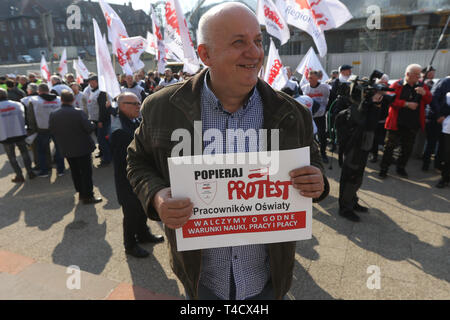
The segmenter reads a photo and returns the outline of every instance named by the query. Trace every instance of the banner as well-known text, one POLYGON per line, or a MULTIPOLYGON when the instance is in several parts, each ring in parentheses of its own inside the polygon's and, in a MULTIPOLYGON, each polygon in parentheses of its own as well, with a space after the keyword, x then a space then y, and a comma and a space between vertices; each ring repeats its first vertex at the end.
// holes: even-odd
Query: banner
POLYGON ((40 68, 42 79, 46 80, 49 84, 50 82, 51 73, 49 69, 44 55, 42 55, 40 66, 40 68))
POLYGON ((110 97, 114 98, 120 94, 121 90, 115 73, 111 61, 111 59, 107 44, 102 36, 98 25, 95 19, 93 19, 95 42, 95 47, 97 62, 98 82, 99 86, 99 90, 107 93, 110 97))
POLYGON ((185 63, 191 71, 190 73, 194 73, 201 67, 197 56, 188 30, 187 23, 178 0, 167 0, 165 8, 165 16, 167 24, 165 31, 165 35, 164 39, 166 47, 171 51, 185 63))
POLYGON ((120 39, 121 45, 125 52, 128 63, 132 70, 139 70, 145 67, 145 65, 140 59, 140 57, 147 47, 147 40, 140 36, 135 37, 125 38, 120 39))
POLYGON ((319 53, 321 57, 325 56, 327 52, 327 46, 323 30, 320 27, 316 18, 316 16, 309 3, 309 0, 277 0, 277 6, 280 10, 284 17, 287 23, 296 27, 308 33, 313 39, 318 49, 319 53))
POLYGON ((286 70, 283 66, 282 62, 277 49, 271 38, 270 43, 270 47, 266 66, 265 71, 264 81, 265 81, 275 89, 280 91, 284 87, 289 79, 288 78, 286 70))
POLYGON ((67 62, 67 54, 66 49, 65 47, 62 53, 58 69, 58 72, 62 78, 68 73, 67 62))
POLYGON ((281 45, 285 44, 290 38, 290 34, 288 26, 283 17, 278 10, 278 9, 271 0, 258 0, 256 12, 256 15, 260 24, 266 26, 266 29, 269 34, 277 38, 281 41, 281 45))
POLYGON ((122 46, 120 39, 127 38, 129 37, 127 33, 126 29, 121 19, 108 3, 103 0, 99 0, 99 3, 105 18, 107 24, 108 32, 108 40, 112 45, 113 53, 117 56, 119 65, 120 65, 124 73, 128 75, 132 75, 132 73, 139 70, 133 70, 130 66, 127 59, 126 50, 122 46))
POLYGON ((309 83, 308 78, 309 73, 311 70, 322 71, 323 75, 323 77, 320 81, 323 83, 329 79, 329 78, 325 70, 321 64, 318 57, 316 55, 313 48, 311 47, 300 63, 297 67, 296 70, 298 73, 303 75, 302 79, 300 83, 300 88, 304 85, 309 83))
POLYGON ((276 0, 276 4, 287 23, 296 27, 308 33, 313 39, 321 57, 325 56, 327 52, 327 46, 325 38, 324 31, 339 27, 352 18, 352 16, 346 7, 339 0, 276 0))
POLYGON ((73 63, 73 67, 75 71, 76 75, 76 81, 79 85, 80 84, 84 82, 84 79, 88 79, 89 77, 89 72, 88 70, 82 61, 80 57, 78 57, 78 60, 74 60, 73 63))
POLYGON ((255 155, 258 160, 253 162, 249 161, 244 164, 207 164, 213 155, 202 155, 190 157, 169 158, 169 167, 171 191, 174 198, 186 197, 190 199, 194 205, 192 216, 184 226, 176 230, 177 246, 178 251, 256 244, 272 243, 310 239, 312 234, 312 199, 303 197, 292 185, 289 172, 294 169, 309 165, 309 147, 299 149, 271 152, 279 161, 278 170, 271 171, 271 166, 263 163, 261 153, 255 152, 233 155, 251 158, 255 155))

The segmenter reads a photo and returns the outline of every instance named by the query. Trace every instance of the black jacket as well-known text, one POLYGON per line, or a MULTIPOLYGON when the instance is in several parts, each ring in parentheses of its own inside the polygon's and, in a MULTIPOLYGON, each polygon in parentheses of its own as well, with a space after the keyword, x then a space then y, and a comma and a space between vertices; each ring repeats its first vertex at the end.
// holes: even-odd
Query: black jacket
POLYGON ((55 111, 50 114, 49 123, 49 130, 54 136, 63 156, 69 158, 85 156, 89 154, 95 150, 95 145, 90 135, 94 131, 95 127, 94 123, 88 120, 87 116, 84 111, 75 108, 71 105, 62 105, 61 109, 55 111))
POLYGON ((125 116, 120 113, 117 116, 113 118, 111 126, 111 135, 110 139, 114 169, 114 174, 117 198, 119 203, 122 206, 131 205, 142 208, 141 204, 133 190, 128 179, 126 170, 127 164, 126 158, 127 156, 127 148, 133 139, 135 131, 139 125, 139 123, 135 123, 125 116))

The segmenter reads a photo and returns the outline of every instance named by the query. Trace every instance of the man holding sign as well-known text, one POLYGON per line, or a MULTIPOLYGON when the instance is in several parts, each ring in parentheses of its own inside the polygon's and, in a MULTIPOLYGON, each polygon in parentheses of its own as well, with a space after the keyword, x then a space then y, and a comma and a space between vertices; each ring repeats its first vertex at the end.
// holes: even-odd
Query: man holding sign
MULTIPOLYGON (((252 139, 222 140, 206 139, 207 133, 227 134, 228 130, 257 131, 264 128, 271 132, 279 130, 279 150, 289 150, 309 146, 311 164, 290 171, 287 183, 299 191, 302 196, 319 201, 327 196, 329 189, 328 183, 322 172, 321 158, 313 138, 312 119, 308 110, 285 94, 274 90, 257 76, 264 59, 261 30, 254 13, 243 4, 233 2, 217 5, 204 14, 200 21, 197 39, 199 57, 208 68, 187 81, 167 87, 148 97, 143 103, 142 112, 143 119, 128 150, 128 177, 146 212, 151 219, 164 222, 171 255, 172 268, 183 284, 189 297, 195 299, 282 299, 290 287, 293 273, 295 250, 295 241, 231 246, 225 240, 221 247, 198 250, 178 251, 176 239, 176 229, 181 228, 192 218, 195 205, 190 198, 173 198, 167 161, 177 144, 174 140, 174 132, 184 131, 190 133, 190 138, 186 140, 190 150, 175 154, 184 156, 228 153, 262 151, 262 147, 252 139), (199 136, 204 137, 200 144, 196 142, 199 136), (214 141, 215 148, 210 148, 214 141), (201 128, 197 125, 201 120, 201 128)), ((239 177, 243 173, 239 169, 231 170, 208 170, 208 175, 219 177, 239 177)), ((277 148, 272 140, 268 150, 277 148)), ((257 175, 264 178, 266 174, 261 171, 257 175)), ((187 182, 184 188, 193 188, 187 182)), ((203 189, 209 189, 207 185, 203 183, 203 189)))

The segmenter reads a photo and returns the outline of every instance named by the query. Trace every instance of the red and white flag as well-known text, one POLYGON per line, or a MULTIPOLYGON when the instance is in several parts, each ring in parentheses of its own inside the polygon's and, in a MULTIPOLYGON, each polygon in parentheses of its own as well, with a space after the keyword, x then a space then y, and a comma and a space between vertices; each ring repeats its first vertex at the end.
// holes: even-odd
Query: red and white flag
POLYGON ((346 7, 339 0, 276 0, 276 4, 287 23, 296 27, 308 33, 313 39, 317 47, 321 57, 325 56, 327 52, 327 46, 325 38, 324 31, 334 28, 337 28, 352 18, 352 16, 346 7))
POLYGON ((112 98, 114 98, 120 94, 121 90, 114 70, 111 61, 111 59, 107 44, 102 36, 98 25, 95 19, 93 19, 95 42, 95 48, 97 60, 97 68, 98 78, 99 90, 105 92, 112 98))
POLYGON ((44 55, 42 55, 40 66, 40 69, 42 78, 48 82, 50 82, 51 73, 49 69, 44 55))
POLYGON ((113 53, 117 56, 119 64, 125 74, 130 75, 134 72, 139 70, 133 70, 129 64, 126 55, 126 50, 122 46, 120 39, 127 38, 129 37, 127 33, 126 29, 121 19, 108 3, 103 0, 99 0, 99 3, 104 15, 107 24, 108 32, 108 40, 112 45, 113 53))
POLYGON ((286 69, 284 68, 277 50, 274 44, 272 38, 270 42, 270 47, 265 72, 264 80, 276 90, 281 90, 286 84, 288 80, 287 73, 286 69))
POLYGON ((140 36, 135 37, 125 38, 120 39, 121 44, 123 49, 125 50, 125 54, 129 65, 130 65, 131 69, 136 71, 141 69, 145 67, 144 63, 140 59, 140 57, 147 47, 148 44, 146 39, 140 36))
POLYGON ((80 57, 78 57, 78 60, 74 60, 73 63, 73 67, 76 73, 76 82, 80 84, 84 82, 84 79, 88 79, 89 77, 89 72, 88 70, 82 61, 80 57))
POLYGON ((200 63, 195 51, 193 43, 191 39, 185 18, 178 0, 167 0, 165 7, 165 16, 167 24, 165 31, 165 46, 183 61, 185 64, 186 71, 190 73, 195 73, 200 67, 200 63))
POLYGON ((318 49, 320 56, 325 56, 327 52, 327 46, 324 33, 320 26, 318 18, 310 3, 315 1, 311 0, 277 0, 276 4, 288 24, 292 25, 308 33, 313 39, 318 49))
POLYGON ((147 32, 147 47, 146 45, 145 51, 152 55, 156 56, 157 55, 158 45, 157 43, 158 39, 155 35, 149 32, 147 32))
POLYGON ((256 15, 260 24, 266 26, 266 29, 269 34, 277 38, 281 41, 281 45, 285 44, 289 40, 290 36, 288 25, 281 14, 278 9, 272 1, 273 0, 258 0, 256 11, 256 15))
POLYGON ((147 40, 148 44, 147 45, 146 52, 156 56, 158 55, 158 40, 163 40, 163 39, 160 27, 156 19, 156 16, 151 6, 150 14, 152 22, 152 34, 151 32, 147 32, 147 40))
POLYGON ((313 48, 311 47, 300 63, 297 67, 296 70, 298 73, 303 75, 302 79, 300 83, 300 86, 302 86, 309 83, 308 78, 309 72, 312 70, 318 71, 322 71, 323 75, 323 77, 321 81, 324 82, 329 79, 329 78, 325 70, 320 62, 320 61, 315 53, 313 48))
POLYGON ((58 69, 58 73, 63 77, 68 73, 67 62, 67 54, 66 49, 65 47, 62 53, 58 69))

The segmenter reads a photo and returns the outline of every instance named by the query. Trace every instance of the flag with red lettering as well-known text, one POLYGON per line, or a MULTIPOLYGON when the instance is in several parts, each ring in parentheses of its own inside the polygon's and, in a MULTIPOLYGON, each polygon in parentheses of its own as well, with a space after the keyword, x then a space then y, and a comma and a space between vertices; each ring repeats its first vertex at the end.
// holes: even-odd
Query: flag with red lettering
POLYGON ((260 24, 266 26, 266 29, 269 34, 277 38, 281 41, 281 45, 285 44, 290 38, 290 34, 288 26, 278 9, 271 0, 258 0, 256 11, 256 15, 260 24))
POLYGON ((313 70, 318 71, 322 71, 323 75, 321 82, 324 82, 329 79, 329 78, 319 59, 315 53, 313 48, 311 47, 300 63, 297 67, 296 70, 298 73, 303 75, 303 77, 300 83, 300 86, 302 86, 309 83, 308 80, 308 76, 310 71, 313 70))
POLYGON ((296 27, 308 33, 313 39, 317 47, 321 57, 325 56, 327 52, 327 46, 325 38, 324 31, 334 28, 337 28, 352 18, 352 16, 346 7, 339 0, 276 0, 276 4, 287 23, 296 27))
POLYGON ((195 51, 193 43, 190 36, 186 20, 185 18, 178 0, 167 0, 165 7, 165 16, 167 24, 165 31, 165 46, 185 63, 185 69, 187 68, 190 70, 184 70, 190 73, 195 73, 200 67, 200 63, 195 51))
POLYGON ((145 67, 144 63, 140 59, 140 57, 147 47, 148 44, 146 39, 140 36, 135 37, 125 38, 120 39, 121 44, 124 49, 129 66, 130 65, 131 69, 136 71, 141 69, 145 67))
POLYGON ((44 55, 42 55, 40 66, 40 69, 42 78, 48 82, 50 82, 51 73, 49 69, 44 55))
POLYGON ((67 62, 67 54, 66 49, 65 47, 62 53, 58 69, 58 73, 63 77, 68 73, 67 62))
POLYGON ((95 19, 93 19, 95 42, 95 47, 97 62, 97 68, 98 78, 99 90, 107 93, 110 97, 114 98, 121 93, 120 87, 114 70, 111 61, 111 59, 107 44, 102 36, 98 25, 95 19))
POLYGON ((325 56, 327 52, 327 46, 324 33, 319 24, 319 17, 315 13, 310 4, 311 0, 277 0, 277 6, 288 24, 292 25, 308 33, 313 39, 318 49, 320 56, 325 56))
POLYGON ((107 24, 108 32, 108 40, 112 45, 113 53, 117 56, 119 64, 126 75, 132 75, 134 71, 139 71, 137 70, 132 70, 132 69, 127 60, 126 51, 122 46, 120 39, 127 38, 129 37, 127 33, 126 29, 121 19, 108 3, 103 0, 99 0, 99 3, 105 18, 107 24))
POLYGON ((280 90, 285 86, 288 80, 287 73, 281 61, 278 51, 274 45, 272 38, 270 42, 270 47, 265 72, 264 80, 275 89, 280 90))

